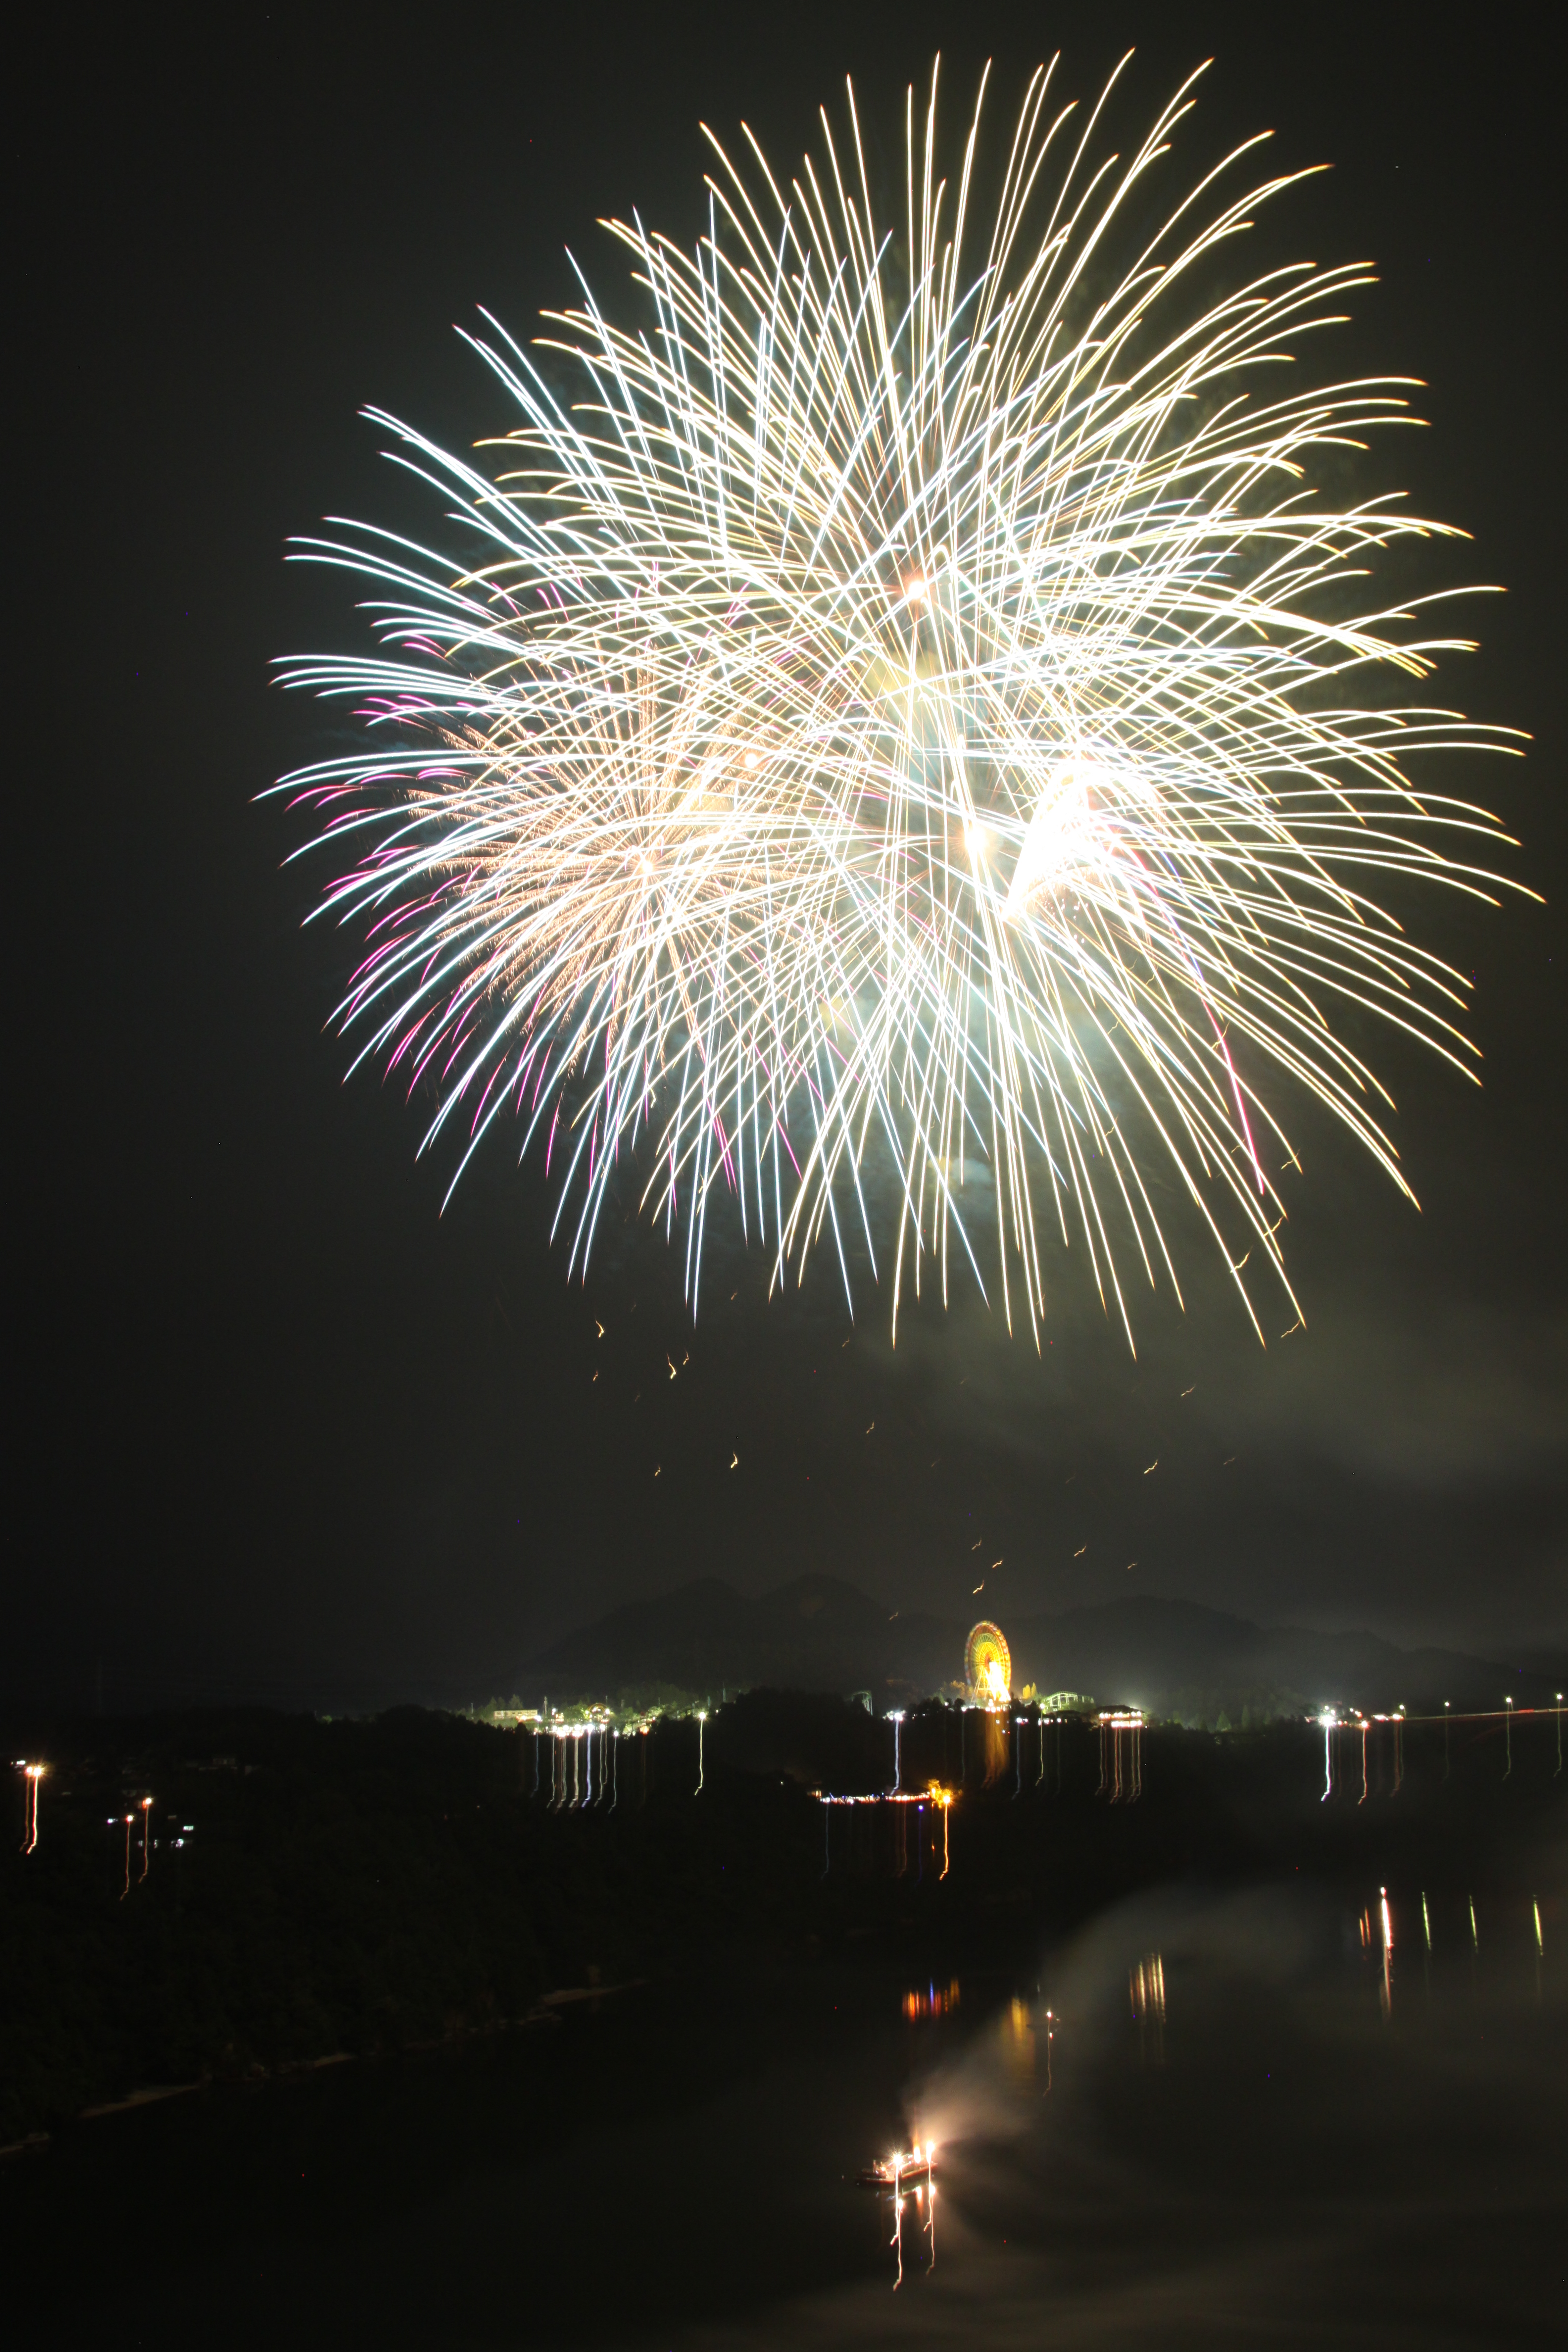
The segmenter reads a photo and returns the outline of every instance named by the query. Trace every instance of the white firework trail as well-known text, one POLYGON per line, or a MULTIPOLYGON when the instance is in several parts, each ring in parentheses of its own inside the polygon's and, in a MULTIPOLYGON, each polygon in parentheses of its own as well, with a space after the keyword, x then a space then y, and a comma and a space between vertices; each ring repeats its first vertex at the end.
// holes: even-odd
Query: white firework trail
POLYGON ((440 494, 458 551, 349 523, 297 551, 363 581, 378 649, 284 664, 285 681, 360 705, 366 742, 278 786, 316 808, 339 869, 323 906, 368 940, 339 1014, 360 1051, 435 1096, 426 1144, 459 1129, 462 1167, 503 1117, 562 1166, 556 1223, 582 1269, 617 1169, 683 1244, 694 1312, 709 1208, 723 1196, 795 1276, 827 1232, 845 1276, 860 1244, 893 1301, 935 1269, 945 1301, 953 1247, 1037 1336, 1046 1291, 1042 1234, 1079 1241, 1129 1330, 1124 1271, 1177 1279, 1149 1185, 1173 1182, 1211 1228, 1247 1306, 1247 1257, 1285 1283, 1276 1175, 1293 1157, 1267 1089, 1278 1075, 1309 1090, 1405 1187, 1380 1110, 1388 1098, 1335 1016, 1374 1014, 1468 1071, 1464 977, 1410 938, 1372 892, 1424 879, 1487 898, 1496 881, 1475 858, 1507 837, 1483 809, 1413 786, 1407 754, 1510 746, 1505 731, 1369 691, 1386 677, 1406 691, 1462 640, 1430 634, 1441 593, 1386 605, 1365 584, 1395 542, 1451 535, 1384 496, 1335 508, 1312 491, 1313 464, 1408 414, 1404 381, 1298 383, 1287 346, 1334 320, 1366 268, 1295 264, 1206 293, 1257 209, 1299 173, 1222 193, 1250 142, 1143 227, 1193 76, 1128 159, 1097 152, 1107 91, 1083 128, 1052 98, 1053 67, 1030 81, 992 206, 979 201, 984 79, 953 188, 939 173, 936 100, 906 103, 904 212, 879 215, 854 104, 785 190, 749 132, 740 163, 713 141, 707 233, 689 253, 635 220, 606 225, 631 254, 644 323, 617 325, 587 288, 530 354, 492 320, 474 344, 516 407, 513 429, 464 458, 378 411, 400 462, 440 494))

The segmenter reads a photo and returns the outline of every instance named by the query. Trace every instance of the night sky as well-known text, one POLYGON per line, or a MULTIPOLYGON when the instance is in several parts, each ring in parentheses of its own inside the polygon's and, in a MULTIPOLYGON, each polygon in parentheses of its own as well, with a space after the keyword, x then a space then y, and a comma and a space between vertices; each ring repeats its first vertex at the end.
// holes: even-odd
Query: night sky
POLYGON ((22 1076, 12 1114, 18 1360, 4 1690, 74 1705, 208 1693, 342 1705, 502 1692, 540 1642, 621 1599, 711 1573, 753 1591, 810 1569, 845 1575, 897 1606, 1013 1615, 1151 1591, 1286 1621, 1522 1655, 1565 1638, 1563 1082, 1564 898, 1560 124, 1535 11, 1489 8, 1453 46, 1441 13, 1184 8, 1006 11, 963 9, 139 12, 59 28, 12 103, 44 127, 30 181, 13 559, 32 644, 14 672, 27 748, 11 773, 22 829, 12 1024, 22 1076), (1523 840, 1512 867, 1549 905, 1418 907, 1421 936, 1475 974, 1484 1091, 1384 1040, 1373 1055, 1400 1104, 1394 1133, 1422 1213, 1301 1107, 1284 1105, 1307 1171, 1289 1192, 1288 1255, 1309 1328, 1259 1349, 1195 1234, 1175 1227, 1190 1300, 1140 1300, 1137 1360, 1102 1314, 1080 1252, 1054 1254, 1044 1356, 969 1301, 910 1314, 891 1351, 886 1297, 864 1291, 853 1326, 826 1254, 798 1297, 766 1302, 767 1259, 717 1247, 693 1329, 676 1253, 629 1223, 610 1230, 584 1289, 568 1286, 540 1175, 498 1141, 439 1214, 449 1161, 415 1162, 424 1117, 323 1029, 349 956, 342 938, 299 926, 324 868, 282 867, 301 826, 256 795, 327 741, 319 710, 268 684, 272 656, 355 641, 348 585, 283 564, 284 541, 330 512, 387 516, 397 499, 360 405, 374 401, 458 446, 509 423, 493 383, 452 331, 484 303, 517 332, 569 292, 568 242, 613 302, 626 273, 596 216, 630 208, 689 238, 700 226, 702 118, 728 138, 744 115, 775 161, 793 166, 847 70, 896 169, 904 87, 942 47, 953 120, 991 53, 998 135, 1037 58, 1062 46, 1066 88, 1087 99, 1135 40, 1122 131, 1140 129, 1190 65, 1217 56, 1181 152, 1186 178, 1240 134, 1274 126, 1279 162, 1336 167, 1279 205, 1247 259, 1373 257, 1382 280, 1317 369, 1420 375, 1431 433, 1390 435, 1356 478, 1470 529, 1475 546, 1436 551, 1434 577, 1502 582, 1510 594, 1464 608, 1485 648, 1442 681, 1469 714, 1532 731, 1529 762, 1472 764, 1465 781, 1523 840))

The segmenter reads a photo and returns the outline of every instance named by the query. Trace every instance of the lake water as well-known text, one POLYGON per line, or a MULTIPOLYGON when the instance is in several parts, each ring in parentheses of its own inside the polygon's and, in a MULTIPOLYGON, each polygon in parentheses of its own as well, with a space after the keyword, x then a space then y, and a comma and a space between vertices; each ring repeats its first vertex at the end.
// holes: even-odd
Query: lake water
POLYGON ((1219 1896, 1166 1893, 1119 1907, 1011 1976, 861 1962, 632 1990, 561 2011, 559 2024, 242 2090, 218 2089, 79 2126, 0 2168, 8 2314, 36 2318, 21 2340, 156 2347, 409 2347, 1135 2346, 1488 2346, 1560 2323, 1568 2283, 1568 1917, 1559 1891, 1436 1895, 1413 1888, 1307 1889, 1298 1881, 1219 1896), (905 2209, 901 2286, 888 2202, 853 2184, 856 2170, 917 2133, 940 2143, 934 2268, 921 2207, 905 2209))

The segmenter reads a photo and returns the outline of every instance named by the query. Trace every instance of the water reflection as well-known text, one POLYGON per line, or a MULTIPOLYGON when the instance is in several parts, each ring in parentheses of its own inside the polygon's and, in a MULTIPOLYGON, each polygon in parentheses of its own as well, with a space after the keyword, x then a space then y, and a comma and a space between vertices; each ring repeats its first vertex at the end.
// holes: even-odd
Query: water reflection
POLYGON ((946 1878, 952 1864, 951 1815, 955 1792, 933 1780, 923 1791, 896 1790, 871 1795, 814 1791, 824 1818, 823 1875, 904 1877, 912 1870, 917 1883, 923 1883, 928 1872, 936 1882, 946 1878))
POLYGON ((924 1970, 916 1982, 871 1962, 656 1989, 563 2011, 558 2027, 259 2091, 218 2093, 85 2127, 0 2174, 5 2225, 49 2289, 49 2341, 123 2336, 165 2351, 325 2347, 626 2347, 626 2352, 767 2352, 784 2345, 1195 2347, 1218 2340, 1304 2352, 1338 2338, 1401 2347, 1492 2345, 1560 2318, 1568 2007, 1562 1856, 1513 1891, 1419 1884, 1152 1895, 1109 1911, 1072 1938, 1037 1945, 1023 1975, 924 1970), (139 2211, 178 2219, 144 2253, 134 2315, 115 2316, 115 2280, 138 2255, 139 2211), (872 2198, 855 2182, 889 2149, 907 2151, 872 2198))
POLYGON ((953 1975, 945 1985, 939 1986, 933 1980, 921 1987, 910 1988, 903 1996, 902 2011, 907 2019, 915 2021, 949 2015, 959 2008, 961 1998, 961 1980, 953 1975))
MULTIPOLYGON (((1386 1886, 1381 1890, 1376 1908, 1369 1905, 1361 1914, 1359 1923, 1363 1950, 1378 1952, 1381 1956, 1380 2008, 1385 2021, 1391 2017, 1393 1985, 1392 1959, 1394 1945, 1393 1925, 1386 1886)), ((1423 1895, 1424 1916, 1426 1899, 1423 1895)))
POLYGON ((1001 2019, 1001 2037, 1004 2057, 1010 2074, 1016 2082, 1026 2084, 1033 2081, 1036 2061, 1036 2038, 1028 2002, 1015 1996, 1001 2019))
POLYGON ((917 2141, 909 2151, 897 2151, 864 2168, 858 2177, 858 2186, 871 2189, 889 2204, 893 2226, 889 2242, 894 2252, 896 2269, 892 2284, 895 2291, 903 2285, 905 2272, 905 2221, 910 2211, 926 2242, 915 2253, 928 2270, 934 2267, 937 2189, 935 2143, 917 2141))
POLYGON ((1133 2021, 1138 2030, 1140 2053, 1144 2063, 1164 2064, 1165 1990, 1163 1963, 1160 1953, 1148 1954, 1129 1971, 1129 1991, 1133 2021))
POLYGON ((1136 1802, 1142 1793, 1142 1717, 1135 1711, 1120 1709, 1102 1712, 1098 1718, 1100 1761, 1100 1779, 1096 1794, 1113 1803, 1136 1802))
MULTIPOLYGON (((1347 2334, 1384 2346, 1492 2345, 1552 2320, 1560 2286, 1560 2222, 1568 2175, 1559 2120, 1568 2083, 1568 1972, 1552 1966, 1552 1920, 1564 1909, 1560 1860, 1549 1895, 1468 1895, 1378 1885, 1345 1912, 1331 1895, 1279 1888, 1205 1902, 1173 1898, 1125 1906, 1045 1960, 1038 1990, 1003 2001, 990 2034, 973 2034, 911 2093, 944 2143, 944 2274, 905 2316, 901 2342, 1197 2347, 1218 2336, 1307 2348, 1347 2334), (1413 1944, 1424 1965, 1400 2003, 1399 1957, 1413 1944), (1031 2082, 1026 2046, 1047 2078, 1031 2082), (1173 1998, 1181 2032, 1165 2033, 1173 1998)), ((795 2322, 829 2345, 881 2340, 863 2303, 847 2292, 796 2308, 795 2322)), ((733 2339, 763 2347, 789 2340, 781 2321, 733 2339)))

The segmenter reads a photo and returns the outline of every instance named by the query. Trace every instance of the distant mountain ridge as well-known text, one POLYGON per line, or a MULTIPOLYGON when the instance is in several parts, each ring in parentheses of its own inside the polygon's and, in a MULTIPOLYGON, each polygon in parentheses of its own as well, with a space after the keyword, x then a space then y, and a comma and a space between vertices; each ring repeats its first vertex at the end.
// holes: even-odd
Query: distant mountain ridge
MULTIPOLYGON (((1550 1676, 1436 1648, 1405 1650, 1368 1633, 1321 1634, 1293 1627, 1268 1628, 1184 1601, 1142 1595, 1006 1622, 1016 1688, 1073 1689, 1189 1720, 1302 1711, 1329 1704, 1429 1711, 1447 1701, 1458 1709, 1552 1702, 1550 1676)), ((753 1599, 716 1578, 700 1579, 652 1599, 627 1603, 555 1642, 520 1669, 519 1689, 569 1702, 662 1685, 705 1696, 762 1685, 814 1691, 870 1690, 878 1709, 942 1688, 961 1675, 966 1622, 922 1612, 892 1612, 843 1579, 806 1574, 753 1599)))

